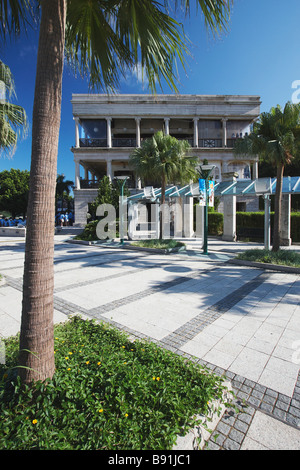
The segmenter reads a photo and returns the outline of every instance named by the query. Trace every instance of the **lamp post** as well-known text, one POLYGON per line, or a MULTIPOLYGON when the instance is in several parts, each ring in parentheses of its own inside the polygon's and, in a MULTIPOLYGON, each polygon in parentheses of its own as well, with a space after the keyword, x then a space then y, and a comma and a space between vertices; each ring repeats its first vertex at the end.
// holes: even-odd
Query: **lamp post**
POLYGON ((118 176, 118 177, 113 178, 117 180, 117 181, 120 188, 119 180, 123 181, 121 185, 121 204, 119 204, 119 208, 120 222, 120 229, 121 241, 121 245, 125 244, 124 243, 124 239, 123 222, 123 205, 124 191, 124 187, 126 182, 129 178, 129 176, 118 176))
POLYGON ((209 176, 215 167, 215 165, 203 164, 204 165, 200 165, 200 174, 201 178, 205 180, 205 196, 204 217, 204 225, 203 246, 203 254, 207 255, 208 253, 207 247, 208 231, 208 184, 207 184, 209 176))

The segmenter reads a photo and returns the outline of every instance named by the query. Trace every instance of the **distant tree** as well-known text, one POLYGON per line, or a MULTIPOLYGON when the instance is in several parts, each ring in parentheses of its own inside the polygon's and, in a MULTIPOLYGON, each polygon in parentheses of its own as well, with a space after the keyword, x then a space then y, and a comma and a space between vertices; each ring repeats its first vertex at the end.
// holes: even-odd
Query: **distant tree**
POLYGON ((0 210, 7 211, 11 213, 13 217, 20 215, 25 216, 27 211, 28 198, 29 190, 29 181, 30 173, 26 170, 12 169, 0 172, 0 210))
POLYGON ((10 68, 0 60, 0 156, 5 155, 11 156, 14 152, 20 135, 26 135, 27 127, 27 118, 25 110, 20 106, 9 101, 12 97, 16 97, 14 81, 10 68))
MULTIPOLYGON (((98 193, 96 198, 94 202, 89 204, 89 212, 92 219, 96 219, 96 210, 99 205, 104 204, 110 204, 114 206, 116 210, 116 214, 118 215, 119 207, 119 200, 120 192, 119 188, 117 184, 111 182, 108 176, 104 176, 101 180, 99 184, 98 193)), ((124 196, 131 195, 128 189, 125 184, 124 192, 124 196)))
POLYGON ((273 166, 276 171, 276 176, 277 180, 276 185, 274 218, 273 251, 278 251, 281 243, 280 237, 281 217, 281 206, 282 188, 284 168, 299 160, 300 152, 300 104, 294 104, 288 101, 283 109, 278 105, 275 107, 271 108, 270 112, 265 112, 261 114, 258 120, 254 125, 253 132, 249 135, 237 140, 235 147, 235 154, 258 155, 260 159, 273 166))
POLYGON ((65 180, 65 175, 60 173, 57 177, 56 184, 56 196, 55 194, 56 202, 56 206, 59 200, 61 200, 62 204, 63 208, 63 204, 65 200, 69 206, 70 202, 70 193, 72 189, 74 186, 74 182, 70 180, 65 180))

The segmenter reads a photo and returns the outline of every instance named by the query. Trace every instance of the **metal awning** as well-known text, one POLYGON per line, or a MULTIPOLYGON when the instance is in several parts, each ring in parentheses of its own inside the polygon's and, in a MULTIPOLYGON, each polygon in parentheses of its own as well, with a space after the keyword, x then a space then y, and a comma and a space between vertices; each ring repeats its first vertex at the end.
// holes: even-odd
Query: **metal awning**
MULTIPOLYGON (((226 181, 218 183, 215 183, 214 190, 214 196, 225 196, 229 195, 244 196, 254 195, 258 196, 264 194, 274 195, 276 191, 277 178, 259 178, 255 180, 226 181), (261 190, 260 188, 264 186, 269 189, 261 190)), ((196 198, 199 194, 199 185, 196 183, 193 184, 189 184, 182 187, 178 186, 173 186, 167 187, 165 192, 166 198, 187 196, 188 197, 195 196, 196 198)), ((300 176, 288 176, 283 178, 282 193, 285 194, 300 194, 300 176)), ((143 200, 147 201, 147 196, 144 191, 128 197, 128 199, 132 202, 143 200)), ((153 188, 155 197, 158 200, 161 196, 161 188, 153 188)))

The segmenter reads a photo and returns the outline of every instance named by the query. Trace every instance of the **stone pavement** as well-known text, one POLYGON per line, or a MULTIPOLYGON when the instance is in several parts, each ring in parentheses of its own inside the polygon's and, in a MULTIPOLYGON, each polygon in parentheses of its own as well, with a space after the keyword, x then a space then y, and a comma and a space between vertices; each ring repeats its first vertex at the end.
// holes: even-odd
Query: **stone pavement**
MULTIPOLYGON (((55 268, 54 316, 55 322, 65 321, 69 314, 79 314, 86 317, 108 322, 135 337, 148 339, 176 353, 196 361, 228 379, 236 395, 235 402, 237 409, 228 409, 218 423, 207 444, 207 449, 244 450, 264 449, 285 450, 300 449, 300 274, 268 270, 255 267, 234 265, 227 262, 239 251, 262 245, 222 242, 216 239, 209 239, 209 256, 202 255, 200 243, 189 239, 187 252, 167 255, 121 249, 109 246, 82 245, 66 243, 66 235, 55 235, 55 268)), ((20 327, 24 249, 24 239, 8 239, 0 238, 0 273, 6 278, 0 287, 0 338, 16 334, 20 327)), ((300 250, 300 246, 295 245, 289 248, 300 250)))

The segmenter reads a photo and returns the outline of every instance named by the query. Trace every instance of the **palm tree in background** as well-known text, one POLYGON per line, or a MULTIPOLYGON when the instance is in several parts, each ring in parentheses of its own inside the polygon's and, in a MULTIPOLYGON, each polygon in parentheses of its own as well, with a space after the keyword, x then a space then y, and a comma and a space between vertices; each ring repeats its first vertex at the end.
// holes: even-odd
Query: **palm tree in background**
MULTIPOLYGON (((38 51, 32 126, 32 144, 27 229, 23 285, 23 297, 20 342, 19 374, 23 383, 29 383, 33 380, 44 380, 53 375, 55 369, 53 327, 53 296, 54 274, 53 269, 54 249, 53 228, 57 166, 57 158, 61 111, 63 65, 65 56, 76 72, 87 77, 92 88, 108 91, 117 89, 121 75, 140 66, 152 92, 164 82, 176 92, 177 72, 177 61, 184 66, 188 48, 188 42, 181 24, 169 15, 169 6, 189 12, 190 0, 181 0, 176 2, 148 0, 39 0, 0 0, 0 39, 17 34, 33 18, 36 11, 40 14, 38 51)), ((223 30, 229 19, 231 0, 194 0, 204 17, 207 28, 215 34, 223 30)))
POLYGON ((274 212, 274 223, 273 244, 272 251, 278 251, 281 244, 280 236, 281 218, 281 207, 283 176, 285 167, 291 164, 300 154, 300 104, 294 104, 288 101, 283 109, 279 105, 272 107, 270 111, 262 113, 254 126, 252 133, 242 139, 238 139, 235 146, 235 154, 258 155, 262 161, 270 163, 276 170, 277 179, 276 186, 274 212))
POLYGON ((7 101, 16 96, 14 81, 10 68, 0 60, 0 156, 3 155, 11 156, 13 154, 17 144, 18 139, 21 135, 26 136, 27 126, 27 118, 25 110, 20 106, 7 101))
MULTIPOLYGON (((70 193, 74 186, 74 182, 70 180, 65 180, 65 175, 63 174, 59 174, 58 176, 57 174, 56 185, 56 202, 58 202, 58 200, 61 200, 62 206, 63 209, 64 202, 65 198, 67 201, 69 200, 68 195, 69 197, 70 193)), ((68 208, 69 211, 69 206, 68 208)), ((68 204, 69 205, 69 201, 68 204)))
MULTIPOLYGON (((190 146, 186 140, 179 140, 169 135, 165 135, 163 131, 159 131, 150 138, 144 140, 140 148, 136 148, 130 156, 129 162, 135 170, 137 176, 144 180, 148 179, 160 182, 161 188, 161 204, 165 204, 165 194, 167 184, 172 183, 183 184, 194 180, 197 175, 196 168, 199 162, 197 157, 189 156, 190 146)), ((162 236, 162 216, 160 222, 160 239, 162 236)))

